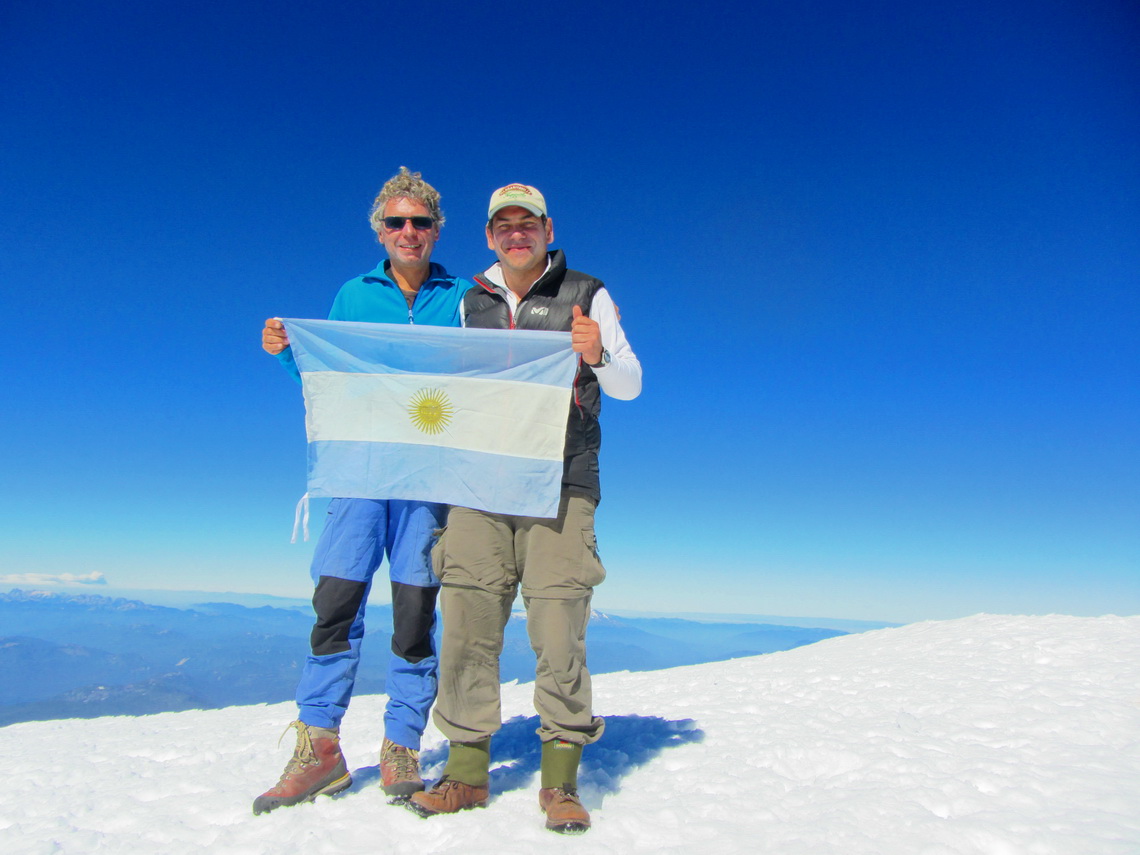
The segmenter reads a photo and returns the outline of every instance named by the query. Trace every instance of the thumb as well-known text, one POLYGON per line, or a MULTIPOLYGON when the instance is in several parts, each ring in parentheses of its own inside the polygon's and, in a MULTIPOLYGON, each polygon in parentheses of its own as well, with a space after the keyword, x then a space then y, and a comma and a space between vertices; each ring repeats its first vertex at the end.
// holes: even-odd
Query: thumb
POLYGON ((572 308, 572 316, 574 320, 576 320, 584 315, 581 308, 579 305, 575 304, 572 308))

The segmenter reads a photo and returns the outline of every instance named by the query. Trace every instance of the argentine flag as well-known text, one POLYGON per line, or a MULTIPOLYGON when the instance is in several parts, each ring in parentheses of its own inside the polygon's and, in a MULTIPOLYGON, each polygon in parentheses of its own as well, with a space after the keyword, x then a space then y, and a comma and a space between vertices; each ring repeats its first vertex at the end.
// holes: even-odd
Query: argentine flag
POLYGON ((420 500, 450 504, 498 513, 552 518, 557 515, 563 467, 565 433, 577 363, 568 333, 522 330, 487 330, 394 324, 282 319, 302 378, 306 415, 309 496, 420 500))

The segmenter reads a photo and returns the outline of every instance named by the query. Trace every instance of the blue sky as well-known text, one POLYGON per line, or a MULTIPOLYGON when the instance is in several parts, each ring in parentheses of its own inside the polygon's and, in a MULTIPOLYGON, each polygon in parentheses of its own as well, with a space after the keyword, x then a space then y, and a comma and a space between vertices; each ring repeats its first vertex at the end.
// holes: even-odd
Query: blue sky
POLYGON ((554 2, 507 7, 448 1, 407 9, 372 3, 19 3, 0 11, 0 265, 7 346, 0 437, 5 455, 0 504, 0 584, 34 574, 103 573, 110 587, 248 591, 307 597, 310 545, 288 544, 294 504, 304 490, 303 406, 298 388, 258 346, 263 318, 324 317, 338 286, 382 258, 365 218, 374 192, 403 163, 440 188, 448 219, 435 258, 466 276, 490 262, 481 231, 490 190, 516 180, 543 190, 569 263, 607 281, 646 373, 639 400, 605 402, 599 541, 610 576, 594 599, 599 608, 780 614, 904 621, 990 612, 1138 613, 1140 598, 1140 13, 1126 0, 927 4, 811 2, 629 5, 554 2))

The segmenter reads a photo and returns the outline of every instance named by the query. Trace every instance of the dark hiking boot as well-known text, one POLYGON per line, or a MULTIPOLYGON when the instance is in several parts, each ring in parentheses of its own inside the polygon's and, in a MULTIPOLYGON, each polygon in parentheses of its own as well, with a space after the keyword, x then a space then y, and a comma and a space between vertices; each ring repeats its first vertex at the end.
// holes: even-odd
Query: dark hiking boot
POLYGON ((486 806, 489 796, 489 786, 473 786, 443 777, 432 789, 412 794, 406 803, 407 808, 425 818, 440 814, 451 813, 473 808, 486 806))
POLYGON ((255 816, 281 807, 311 801, 321 794, 331 795, 350 786, 352 781, 339 746, 338 730, 314 727, 295 720, 289 727, 297 729, 297 743, 294 753, 276 786, 259 796, 252 804, 255 816))
POLYGON ((381 784, 385 794, 396 799, 406 799, 414 793, 425 790, 425 786, 420 774, 419 755, 418 751, 397 744, 386 738, 383 740, 380 758, 381 784))
POLYGON ((563 834, 582 834, 590 828, 590 815, 581 803, 575 791, 557 787, 539 789, 539 805, 546 815, 545 828, 563 834))

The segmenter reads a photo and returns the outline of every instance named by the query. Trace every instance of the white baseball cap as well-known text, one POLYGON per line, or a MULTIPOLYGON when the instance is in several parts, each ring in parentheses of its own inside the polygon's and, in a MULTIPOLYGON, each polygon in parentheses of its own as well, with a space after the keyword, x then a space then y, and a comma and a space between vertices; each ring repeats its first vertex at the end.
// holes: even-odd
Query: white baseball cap
POLYGON ((488 213, 488 220, 492 219, 496 212, 506 207, 515 206, 523 207, 537 216, 544 217, 548 215, 544 197, 535 187, 516 183, 507 185, 495 191, 491 197, 488 213))

